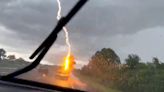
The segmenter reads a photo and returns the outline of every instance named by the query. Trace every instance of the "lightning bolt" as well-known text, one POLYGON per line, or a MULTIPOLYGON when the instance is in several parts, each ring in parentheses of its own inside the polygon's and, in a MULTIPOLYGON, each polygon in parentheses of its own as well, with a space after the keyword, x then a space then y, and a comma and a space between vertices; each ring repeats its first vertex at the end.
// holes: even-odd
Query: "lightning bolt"
MULTIPOLYGON (((69 36, 68 29, 65 27, 63 27, 63 29, 65 33, 66 43, 68 47, 68 51, 65 62, 65 66, 64 68, 66 71, 69 67, 69 58, 71 54, 71 45, 69 40, 69 36)), ((60 20, 62 16, 61 17, 61 13, 62 9, 60 0, 57 0, 58 8, 57 16, 57 20, 60 20)))

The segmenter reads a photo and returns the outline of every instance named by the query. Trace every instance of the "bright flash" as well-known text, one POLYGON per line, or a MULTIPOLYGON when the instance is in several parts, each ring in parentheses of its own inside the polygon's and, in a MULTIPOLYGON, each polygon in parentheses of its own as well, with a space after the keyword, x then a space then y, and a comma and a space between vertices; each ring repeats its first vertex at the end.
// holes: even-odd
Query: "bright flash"
POLYGON ((68 58, 71 56, 67 56, 64 63, 64 69, 66 72, 69 68, 70 59, 68 58))
POLYGON ((65 58, 64 66, 64 70, 67 72, 72 72, 72 71, 74 68, 75 60, 73 55, 69 55, 71 56, 65 58))

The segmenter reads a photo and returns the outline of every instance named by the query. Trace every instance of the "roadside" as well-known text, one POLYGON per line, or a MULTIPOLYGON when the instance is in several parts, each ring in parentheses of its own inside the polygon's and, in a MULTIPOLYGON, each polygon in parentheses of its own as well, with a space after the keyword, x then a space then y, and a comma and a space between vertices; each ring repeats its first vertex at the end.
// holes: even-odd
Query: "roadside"
POLYGON ((92 78, 82 74, 76 72, 75 74, 80 80, 81 81, 87 84, 87 86, 86 90, 90 92, 122 92, 114 89, 112 89, 110 88, 97 82, 96 79, 92 78))

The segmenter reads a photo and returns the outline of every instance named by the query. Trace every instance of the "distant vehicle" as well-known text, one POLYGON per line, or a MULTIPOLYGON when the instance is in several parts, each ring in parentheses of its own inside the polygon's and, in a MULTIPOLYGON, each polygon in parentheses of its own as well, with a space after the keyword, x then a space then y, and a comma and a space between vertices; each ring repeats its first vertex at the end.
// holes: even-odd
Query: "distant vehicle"
POLYGON ((76 65, 74 58, 74 57, 72 54, 69 58, 69 67, 66 71, 64 68, 64 66, 59 68, 55 75, 55 77, 63 80, 68 80, 74 68, 75 63, 76 65))
POLYGON ((62 68, 61 70, 60 68, 56 73, 54 77, 61 80, 68 80, 70 75, 69 74, 68 72, 63 72, 62 68))

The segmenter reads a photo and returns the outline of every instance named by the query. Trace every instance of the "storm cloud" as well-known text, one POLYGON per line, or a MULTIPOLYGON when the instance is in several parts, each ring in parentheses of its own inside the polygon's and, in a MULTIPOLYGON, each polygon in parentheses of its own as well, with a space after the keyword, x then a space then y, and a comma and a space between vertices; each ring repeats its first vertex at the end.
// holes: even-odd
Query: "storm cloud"
MULTIPOLYGON (((145 60, 149 60, 154 56, 156 56, 163 60, 164 58, 162 52, 164 45, 161 40, 164 40, 164 32, 161 30, 164 30, 164 11, 163 0, 90 0, 85 6, 70 22, 67 26, 69 30, 71 45, 72 43, 73 54, 75 54, 77 59, 81 61, 82 64, 87 63, 88 59, 97 51, 105 47, 109 47, 114 49, 119 55, 123 61, 129 53, 134 53, 139 54, 145 60), (146 44, 149 40, 153 40, 153 42, 146 44), (154 45, 160 43, 160 45, 154 45), (150 36, 149 38, 146 36, 150 36)), ((0 33, 0 44, 3 48, 7 48, 9 52, 16 52, 20 54, 25 54, 27 58, 48 35, 53 29, 57 22, 56 18, 57 8, 57 4, 55 0, 0 0, 0 33)), ((49 53, 46 57, 45 61, 51 63, 59 63, 61 59, 66 53, 67 48, 65 45, 64 34, 62 31, 58 36, 57 41, 49 53)), ((68 12, 77 1, 78 0, 61 0, 63 8, 63 16, 67 14, 68 12)))

